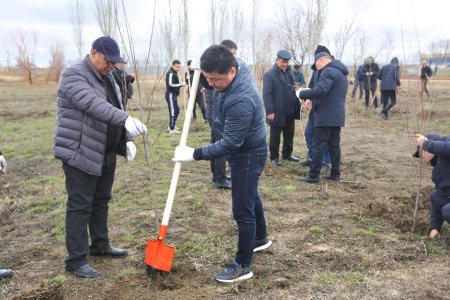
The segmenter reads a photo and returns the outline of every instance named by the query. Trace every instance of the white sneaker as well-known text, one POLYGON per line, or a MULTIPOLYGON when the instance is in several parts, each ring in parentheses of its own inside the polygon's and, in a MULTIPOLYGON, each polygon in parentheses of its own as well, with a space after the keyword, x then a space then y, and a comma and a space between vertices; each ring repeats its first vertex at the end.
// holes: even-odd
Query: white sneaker
POLYGON ((169 134, 180 134, 181 132, 179 130, 175 129, 173 130, 169 130, 169 134))
MULTIPOLYGON (((167 127, 167 128, 168 133, 169 132, 171 131, 170 126, 167 127)), ((179 131, 179 127, 176 127, 173 129, 179 131)))

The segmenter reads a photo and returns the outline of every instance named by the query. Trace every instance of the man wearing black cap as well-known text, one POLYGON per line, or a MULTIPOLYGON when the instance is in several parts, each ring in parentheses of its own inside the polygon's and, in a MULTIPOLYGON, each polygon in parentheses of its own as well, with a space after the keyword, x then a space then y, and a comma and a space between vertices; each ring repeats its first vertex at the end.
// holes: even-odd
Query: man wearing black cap
POLYGON ((105 36, 95 40, 88 56, 80 62, 66 69, 61 76, 57 92, 57 121, 53 146, 54 156, 61 160, 65 176, 66 191, 68 195, 66 217, 66 247, 68 255, 65 261, 67 271, 84 278, 95 278, 102 275, 87 262, 88 249, 91 256, 102 256, 123 257, 127 255, 127 250, 112 247, 109 240, 107 223, 108 205, 111 195, 116 165, 116 154, 125 156, 132 161, 136 153, 136 147, 130 138, 147 132, 146 126, 138 120, 128 115, 123 109, 122 97, 111 72, 116 63, 123 62, 118 45, 112 38, 105 36), (88 229, 91 242, 89 247, 88 229))
POLYGON ((263 97, 266 113, 266 122, 271 127, 270 132, 270 143, 269 148, 271 161, 273 165, 280 166, 281 162, 279 158, 280 133, 283 132, 283 139, 282 158, 294 162, 298 162, 299 158, 292 156, 293 146, 293 141, 295 129, 295 119, 299 119, 300 115, 299 103, 295 96, 294 89, 294 83, 293 74, 288 65, 291 55, 287 50, 281 50, 277 52, 276 61, 273 67, 263 76, 263 97))
POLYGON ((299 99, 310 99, 313 101, 314 125, 314 132, 312 150, 312 159, 309 174, 298 179, 310 183, 319 182, 320 171, 322 166, 323 150, 324 145, 328 144, 331 161, 331 174, 324 179, 340 181, 340 159, 341 155, 340 146, 340 132, 345 123, 345 100, 348 87, 348 81, 347 79, 348 71, 344 64, 338 60, 334 60, 328 52, 320 52, 315 55, 315 64, 314 66, 317 71, 316 81, 311 89, 302 90, 299 94, 299 99))

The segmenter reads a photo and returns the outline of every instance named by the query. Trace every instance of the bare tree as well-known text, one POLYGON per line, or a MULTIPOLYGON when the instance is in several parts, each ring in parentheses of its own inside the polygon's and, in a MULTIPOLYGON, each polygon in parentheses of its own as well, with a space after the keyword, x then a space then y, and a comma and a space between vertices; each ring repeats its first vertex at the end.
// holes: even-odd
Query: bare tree
POLYGON ((309 0, 306 9, 303 8, 300 2, 284 1, 280 8, 281 12, 279 14, 277 26, 279 34, 279 41, 282 46, 292 53, 294 61, 302 67, 308 57, 312 57, 315 48, 319 41, 323 31, 325 23, 326 11, 326 0, 309 0))
MULTIPOLYGON (((353 66, 355 71, 356 71, 357 65, 361 63, 366 55, 368 42, 366 34, 367 33, 363 30, 358 30, 357 34, 354 36, 353 41, 353 66)), ((372 56, 376 57, 375 55, 372 56)))
POLYGON ((35 57, 34 57, 36 50, 37 42, 37 38, 35 34, 29 39, 27 34, 22 30, 18 30, 17 34, 12 37, 13 41, 17 51, 16 56, 16 61, 17 67, 23 71, 26 76, 28 83, 33 85, 33 81, 32 77, 33 73, 33 69, 35 66, 35 57))
POLYGON ((211 43, 216 44, 220 43, 223 40, 226 33, 226 22, 228 18, 228 0, 224 0, 218 1, 214 0, 210 0, 210 33, 211 43))
POLYGON ((68 5, 69 13, 72 25, 74 42, 78 52, 78 61, 83 57, 83 44, 84 46, 83 37, 83 29, 85 17, 81 2, 80 0, 77 0, 73 2, 69 2, 69 7, 68 5))
POLYGON ((273 52, 273 47, 274 35, 270 29, 268 30, 264 30, 260 39, 258 39, 257 49, 255 52, 254 71, 254 75, 257 80, 262 80, 263 75, 265 74, 267 70, 272 64, 274 59, 273 52))
POLYGON ((350 18, 352 19, 346 19, 346 22, 342 25, 339 28, 334 37, 334 41, 336 49, 336 51, 334 54, 336 58, 341 59, 344 53, 345 47, 352 37, 357 31, 354 27, 355 18, 350 18))
POLYGON ((244 30, 243 31, 244 25, 244 15, 241 7, 240 6, 240 1, 238 0, 233 2, 231 7, 230 10, 231 16, 230 20, 231 34, 231 39, 237 43, 238 47, 239 47, 243 44, 241 43, 244 30))
POLYGON ((166 52, 166 61, 171 61, 175 52, 177 48, 177 43, 180 37, 181 29, 181 23, 176 21, 178 20, 173 16, 179 16, 174 8, 178 6, 173 5, 171 0, 169 0, 161 4, 164 5, 160 8, 160 12, 161 11, 167 12, 160 17, 159 24, 159 31, 161 35, 165 48, 166 52))
POLYGON ((181 38, 183 45, 183 55, 184 61, 188 61, 188 52, 190 37, 190 30, 188 12, 188 4, 187 0, 182 0, 182 17, 179 19, 182 20, 181 29, 181 38))
POLYGON ((440 39, 442 40, 435 41, 431 43, 430 43, 429 47, 428 47, 435 62, 434 73, 435 76, 439 68, 442 65, 447 63, 447 59, 449 48, 450 43, 450 39, 440 39))
POLYGON ((65 54, 64 49, 61 43, 57 42, 56 44, 51 46, 49 51, 50 53, 51 58, 49 62, 49 67, 47 81, 51 79, 55 80, 58 83, 61 73, 65 66, 65 54))
POLYGON ((116 4, 115 0, 95 0, 95 13, 96 19, 100 27, 101 31, 103 35, 113 37, 111 38, 116 38, 117 28, 117 22, 116 18, 118 14, 117 9, 118 11, 118 7, 116 4))

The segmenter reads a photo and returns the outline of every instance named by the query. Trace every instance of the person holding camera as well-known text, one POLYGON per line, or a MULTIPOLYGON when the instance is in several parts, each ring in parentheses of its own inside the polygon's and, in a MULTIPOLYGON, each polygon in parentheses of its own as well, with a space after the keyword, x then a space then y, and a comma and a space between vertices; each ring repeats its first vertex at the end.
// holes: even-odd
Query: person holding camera
MULTIPOLYGON (((7 164, 6 160, 3 155, 1 151, 0 152, 0 174, 5 174, 6 172, 7 164)), ((9 278, 12 276, 12 270, 8 269, 4 269, 0 268, 0 280, 4 279, 9 278)))
POLYGON ((436 134, 429 134, 425 136, 416 133, 416 141, 418 149, 414 155, 416 157, 420 157, 423 161, 428 162, 433 166, 432 175, 432 180, 435 185, 435 190, 430 194, 431 214, 429 228, 429 238, 433 239, 437 237, 444 221, 450 222, 450 136, 440 136, 436 134))

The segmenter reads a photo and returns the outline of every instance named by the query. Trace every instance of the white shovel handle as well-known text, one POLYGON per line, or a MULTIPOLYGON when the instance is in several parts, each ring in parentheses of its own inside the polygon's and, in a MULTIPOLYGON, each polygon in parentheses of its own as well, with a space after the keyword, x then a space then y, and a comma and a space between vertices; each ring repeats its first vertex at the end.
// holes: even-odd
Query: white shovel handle
MULTIPOLYGON (((178 181, 182 162, 175 162, 175 164, 171 182, 167 199, 162 221, 161 225, 167 226, 171 212, 178 181)), ((197 93, 191 92, 189 98, 181 136, 179 146, 185 146, 186 144, 188 135, 194 107, 196 94, 197 93)), ((196 91, 198 86, 200 75, 200 69, 194 70, 194 75, 192 85, 192 91, 196 91)))

